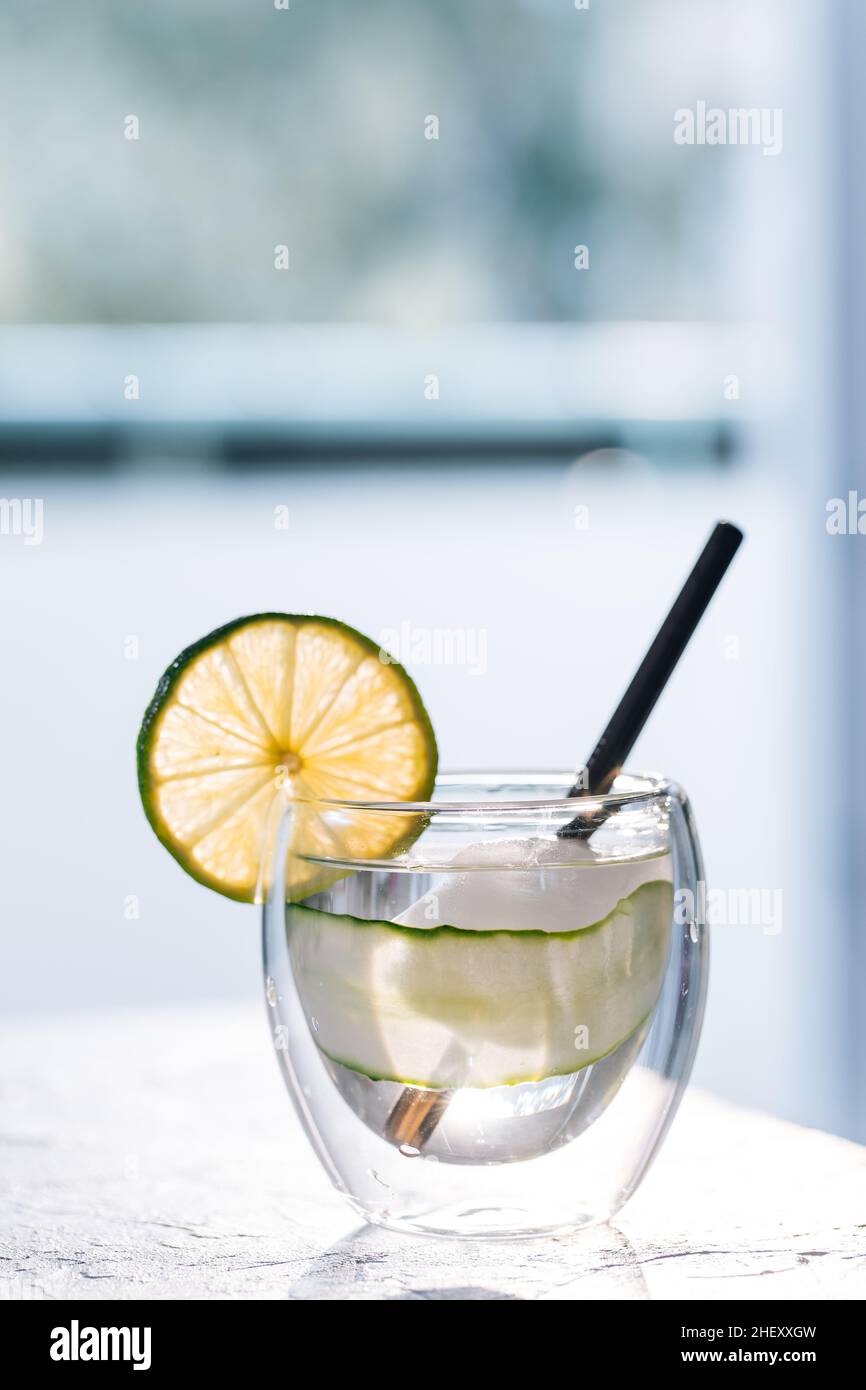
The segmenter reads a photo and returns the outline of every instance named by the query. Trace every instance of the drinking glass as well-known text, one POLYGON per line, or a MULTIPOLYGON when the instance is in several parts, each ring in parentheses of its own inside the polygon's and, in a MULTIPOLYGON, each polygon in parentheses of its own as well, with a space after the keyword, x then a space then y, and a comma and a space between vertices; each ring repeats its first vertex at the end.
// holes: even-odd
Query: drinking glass
POLYGON ((568 1232, 612 1217, 634 1192, 659 1149, 687 1082, 699 1037, 707 982, 707 929, 694 918, 702 858, 685 793, 663 777, 623 773, 604 797, 568 799, 569 774, 485 773, 441 775, 429 804, 285 800, 264 871, 263 945, 267 1011, 277 1059, 305 1133, 334 1185, 366 1221, 396 1230, 450 1237, 526 1237, 568 1232), (304 902, 287 901, 291 882, 304 882, 304 902), (370 845, 392 845, 384 857, 369 857, 370 845))

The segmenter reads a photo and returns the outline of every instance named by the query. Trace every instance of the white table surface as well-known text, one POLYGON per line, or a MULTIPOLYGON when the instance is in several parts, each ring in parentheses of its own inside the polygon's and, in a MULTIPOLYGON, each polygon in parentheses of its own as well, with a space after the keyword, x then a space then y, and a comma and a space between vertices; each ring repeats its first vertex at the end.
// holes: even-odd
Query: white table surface
POLYGON ((295 1119, 271 1050, 262 1008, 218 1006, 183 1010, 43 1018, 6 1025, 0 1033, 4 1191, 0 1201, 0 1298, 577 1299, 866 1298, 866 1147, 739 1109, 695 1091, 689 1092, 662 1152, 637 1195, 613 1224, 568 1237, 496 1243, 415 1239, 365 1227, 332 1191, 295 1119))

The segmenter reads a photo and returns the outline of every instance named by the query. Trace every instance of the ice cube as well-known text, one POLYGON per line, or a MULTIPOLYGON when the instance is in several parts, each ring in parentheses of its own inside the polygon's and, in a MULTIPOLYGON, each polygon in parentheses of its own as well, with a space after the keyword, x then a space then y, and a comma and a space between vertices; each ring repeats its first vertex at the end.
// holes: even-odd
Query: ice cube
POLYGON ((489 930, 567 932, 582 929, 606 918, 620 902, 646 882, 672 880, 672 865, 669 853, 627 860, 601 859, 585 841, 534 838, 480 841, 461 848, 445 866, 429 891, 393 920, 400 924, 424 929, 446 924, 469 930, 489 930))

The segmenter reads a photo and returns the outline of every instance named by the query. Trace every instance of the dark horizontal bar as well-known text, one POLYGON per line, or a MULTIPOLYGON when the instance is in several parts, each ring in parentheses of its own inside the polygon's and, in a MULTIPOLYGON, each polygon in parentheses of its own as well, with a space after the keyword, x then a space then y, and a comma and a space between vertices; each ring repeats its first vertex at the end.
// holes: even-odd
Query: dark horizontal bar
POLYGON ((264 468, 303 464, 315 460, 326 462, 413 460, 439 459, 443 463, 528 458, 575 459, 584 454, 607 449, 627 450, 667 459, 702 457, 717 464, 729 463, 739 450, 738 436, 728 423, 713 421, 631 421, 619 423, 575 423, 573 427, 520 425, 441 429, 426 432, 368 425, 327 427, 165 422, 147 423, 131 428, 108 422, 0 423, 0 470, 32 465, 101 470, 122 467, 156 449, 180 463, 185 455, 198 466, 264 468))

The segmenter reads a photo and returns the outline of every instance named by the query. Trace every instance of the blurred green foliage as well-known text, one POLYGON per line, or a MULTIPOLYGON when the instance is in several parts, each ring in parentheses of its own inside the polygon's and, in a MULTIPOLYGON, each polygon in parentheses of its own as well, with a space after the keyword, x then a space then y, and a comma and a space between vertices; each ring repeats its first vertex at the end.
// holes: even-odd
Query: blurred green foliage
POLYGON ((683 65, 668 36, 701 19, 709 0, 620 0, 578 11, 570 0, 292 0, 286 11, 267 0, 92 0, 82 7, 55 0, 7 0, 0 15, 0 199, 0 317, 6 321, 374 321, 418 326, 455 321, 711 317, 724 312, 706 264, 708 229, 718 209, 706 195, 719 173, 672 143, 673 77, 683 65), (590 274, 574 269, 577 245, 589 247, 590 274), (290 271, 274 269, 275 246, 289 247, 290 271), (139 139, 125 138, 125 117, 138 117, 139 139), (430 115, 439 119, 438 139, 428 139, 430 115))

